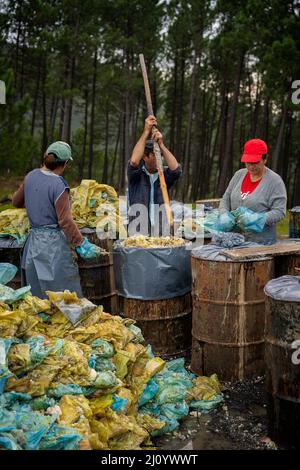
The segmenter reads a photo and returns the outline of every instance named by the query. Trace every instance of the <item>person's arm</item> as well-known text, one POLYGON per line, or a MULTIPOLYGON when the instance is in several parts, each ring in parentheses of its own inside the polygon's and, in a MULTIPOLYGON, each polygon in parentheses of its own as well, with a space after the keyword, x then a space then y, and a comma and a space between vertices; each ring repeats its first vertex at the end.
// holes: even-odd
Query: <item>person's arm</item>
POLYGON ((179 164, 175 157, 165 145, 163 141, 163 137, 159 130, 157 128, 153 130, 152 135, 152 139, 158 142, 162 154, 169 169, 169 170, 174 171, 179 167, 179 164))
POLYGON ((272 185, 271 191, 270 202, 270 210, 265 213, 266 217, 266 222, 265 220, 266 225, 271 225, 277 223, 285 217, 287 201, 287 197, 286 188, 284 183, 281 178, 276 180, 276 184, 272 185))
POLYGON ((132 153, 130 161, 130 165, 135 168, 139 167, 139 166, 144 154, 145 145, 149 135, 153 126, 156 125, 156 118, 152 115, 151 115, 146 118, 144 126, 144 129, 142 134, 135 146, 132 153))
POLYGON ((55 208, 58 220, 58 225, 63 231, 67 238, 68 242, 76 247, 81 245, 84 239, 73 219, 70 206, 69 192, 67 188, 59 197, 56 201, 55 208))
POLYGON ((23 208, 25 207, 24 188, 24 180, 23 182, 15 193, 13 194, 12 199, 12 204, 17 208, 23 208))

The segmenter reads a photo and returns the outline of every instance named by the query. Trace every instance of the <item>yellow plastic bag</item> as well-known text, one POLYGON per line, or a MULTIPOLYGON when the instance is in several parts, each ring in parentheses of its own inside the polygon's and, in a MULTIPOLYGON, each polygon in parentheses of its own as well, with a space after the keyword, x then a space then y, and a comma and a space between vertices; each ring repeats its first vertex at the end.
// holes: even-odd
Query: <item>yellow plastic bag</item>
POLYGON ((8 209, 0 212, 0 233, 15 236, 20 238, 25 237, 29 230, 29 221, 27 215, 26 209, 8 209))
POLYGON ((21 310, 0 310, 0 337, 21 337, 34 327, 39 323, 39 319, 33 315, 29 315, 29 314, 21 310))
POLYGON ((213 399, 217 395, 221 393, 220 385, 216 374, 214 374, 209 377, 203 376, 198 377, 193 380, 193 387, 188 390, 187 400, 203 400, 207 401, 213 399))

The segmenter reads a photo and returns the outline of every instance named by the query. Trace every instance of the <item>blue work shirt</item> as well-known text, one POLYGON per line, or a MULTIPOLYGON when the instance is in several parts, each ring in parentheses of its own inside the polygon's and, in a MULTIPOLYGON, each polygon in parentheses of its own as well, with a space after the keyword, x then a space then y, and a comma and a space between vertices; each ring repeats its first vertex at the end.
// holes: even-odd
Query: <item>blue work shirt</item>
MULTIPOLYGON (((128 182, 128 188, 129 206, 136 204, 141 204, 147 207, 149 215, 149 225, 153 224, 153 220, 150 219, 154 216, 152 208, 156 204, 160 205, 164 204, 162 193, 158 176, 156 172, 157 177, 153 181, 151 186, 150 174, 145 168, 143 159, 141 161, 138 167, 134 167, 128 162, 127 172, 128 182)), ((168 167, 163 169, 167 188, 169 193, 170 189, 179 177, 182 175, 182 171, 180 164, 175 170, 170 170, 168 167)), ((129 216, 129 222, 133 219, 129 216)))

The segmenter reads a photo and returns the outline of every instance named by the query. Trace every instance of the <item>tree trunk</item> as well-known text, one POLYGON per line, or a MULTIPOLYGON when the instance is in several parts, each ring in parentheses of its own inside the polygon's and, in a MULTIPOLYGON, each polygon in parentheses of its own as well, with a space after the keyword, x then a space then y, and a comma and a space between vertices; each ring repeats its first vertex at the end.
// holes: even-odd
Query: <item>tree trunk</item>
POLYGON ((56 96, 52 98, 51 112, 50 117, 50 126, 49 141, 52 142, 54 138, 54 136, 56 121, 57 114, 59 103, 59 97, 56 96))
POLYGON ((114 179, 116 164, 118 152, 119 142, 120 141, 121 127, 122 119, 120 115, 118 127, 118 131, 115 145, 113 161, 111 170, 110 179, 110 184, 114 186, 114 179))
POLYGON ((36 118, 36 114, 38 99, 39 95, 40 79, 40 71, 41 73, 40 67, 40 63, 38 67, 36 86, 33 103, 32 110, 31 130, 31 135, 34 136, 36 118))
POLYGON ((70 140, 71 130, 72 108, 72 98, 70 95, 73 86, 75 71, 75 59, 74 58, 70 59, 67 59, 65 73, 65 85, 66 83, 65 91, 67 91, 67 95, 64 99, 64 105, 62 125, 61 134, 61 140, 69 142, 70 140))
POLYGON ((19 67, 19 56, 20 44, 21 26, 21 21, 19 18, 18 23, 18 25, 16 43, 16 47, 15 66, 14 85, 14 86, 17 90, 18 75, 19 67))
POLYGON ((291 93, 292 92, 289 92, 288 97, 284 102, 282 110, 280 125, 275 148, 272 158, 272 170, 280 174, 282 173, 282 152, 286 125, 288 113, 288 104, 290 99, 291 93))
POLYGON ((177 97, 176 98, 177 102, 176 111, 176 133, 175 135, 176 139, 174 149, 174 154, 176 158, 181 159, 182 151, 182 124, 184 108, 184 96, 185 74, 185 55, 183 50, 181 51, 180 66, 180 84, 177 97))
POLYGON ((175 55, 174 64, 173 85, 174 83, 173 89, 172 104, 171 109, 171 113, 170 134, 170 138, 169 147, 172 153, 173 151, 174 153, 175 143, 175 127, 176 123, 177 107, 177 75, 178 63, 178 59, 177 55, 178 51, 176 49, 175 55))
POLYGON ((269 106, 270 100, 269 96, 266 96, 265 99, 264 103, 263 118, 263 126, 262 139, 267 142, 268 142, 269 134, 269 106))
POLYGON ((221 170, 224 157, 227 137, 227 130, 228 108, 228 86, 225 80, 223 80, 221 88, 221 103, 220 126, 220 132, 219 151, 218 174, 216 177, 219 186, 221 176, 221 170))
POLYGON ((244 56, 244 52, 240 56, 237 70, 235 78, 234 92, 228 126, 228 130, 226 142, 225 153, 221 172, 218 193, 219 198, 224 194, 226 187, 228 177, 232 173, 233 153, 233 146, 235 126, 237 111, 240 86, 241 77, 243 68, 244 56))
POLYGON ((46 64, 45 62, 44 69, 43 79, 42 94, 42 112, 43 132, 43 139, 42 137, 43 152, 45 151, 48 143, 47 128, 47 116, 46 97, 45 83, 46 79, 46 64))
POLYGON ((189 101, 189 106, 187 128, 187 132, 186 136, 185 145, 184 156, 182 165, 183 169, 182 184, 182 196, 183 202, 188 191, 190 180, 190 151, 192 132, 194 111, 197 94, 199 79, 200 63, 199 59, 200 51, 195 51, 193 63, 192 79, 190 96, 189 101))
POLYGON ((85 165, 86 157, 86 148, 88 129, 88 89, 86 89, 84 95, 85 104, 84 113, 84 129, 82 146, 82 150, 81 159, 79 165, 79 181, 83 180, 84 174, 85 165))
POLYGON ((94 133, 95 113, 96 91, 97 66, 97 47, 94 52, 93 69, 92 94, 91 101, 91 114, 90 127, 89 150, 89 157, 88 174, 88 178, 91 179, 92 177, 93 172, 94 152, 94 133))
POLYGON ((106 102, 105 115, 105 146, 104 159, 103 170, 102 179, 103 183, 107 183, 108 175, 108 152, 109 132, 109 103, 107 98, 106 102))

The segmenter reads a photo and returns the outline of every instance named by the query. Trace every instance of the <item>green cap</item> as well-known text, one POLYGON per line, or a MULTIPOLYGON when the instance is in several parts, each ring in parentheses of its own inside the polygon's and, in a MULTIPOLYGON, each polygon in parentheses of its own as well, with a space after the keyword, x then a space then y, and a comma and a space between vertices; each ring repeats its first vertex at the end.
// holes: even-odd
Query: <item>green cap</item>
POLYGON ((61 161, 74 160, 71 156, 71 148, 69 144, 63 141, 57 141, 49 145, 46 151, 46 154, 50 154, 50 153, 54 154, 57 158, 57 159, 61 161))

